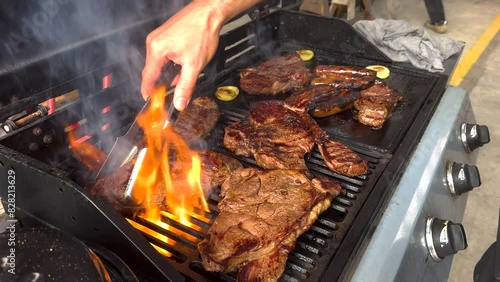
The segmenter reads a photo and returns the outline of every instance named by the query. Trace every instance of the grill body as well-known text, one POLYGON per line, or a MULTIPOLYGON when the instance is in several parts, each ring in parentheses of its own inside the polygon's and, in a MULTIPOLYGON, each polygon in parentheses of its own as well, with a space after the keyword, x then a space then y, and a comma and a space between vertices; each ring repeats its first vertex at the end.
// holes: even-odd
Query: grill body
POLYGON ((431 217, 443 218, 455 222, 462 222, 463 215, 467 198, 467 194, 456 196, 451 195, 447 182, 446 167, 449 161, 474 165, 478 155, 477 151, 467 153, 460 138, 460 130, 462 123, 475 124, 475 119, 468 95, 462 88, 450 87, 443 97, 420 142, 412 156, 405 172, 381 218, 376 230, 367 246, 353 275, 352 281, 443 281, 447 280, 453 256, 449 256, 438 262, 432 259, 428 252, 425 240, 425 232, 426 220, 431 217))
MULTIPOLYGON (((332 281, 346 277, 344 271, 350 268, 381 208, 388 202, 409 160, 407 157, 415 148, 446 87, 448 76, 444 74, 433 74, 391 62, 371 44, 362 38, 346 23, 340 20, 330 19, 288 11, 278 11, 255 22, 249 23, 221 36, 220 45, 214 58, 204 71, 204 75, 199 81, 195 96, 211 96, 219 85, 238 85, 238 70, 270 57, 299 49, 311 49, 315 51, 315 59, 309 67, 319 64, 358 65, 383 64, 391 67, 392 74, 386 83, 403 94, 404 100, 382 130, 375 131, 353 121, 351 112, 319 120, 319 124, 335 139, 342 141, 370 162, 370 172, 365 176, 350 178, 333 173, 324 166, 317 150, 312 153, 306 163, 313 173, 335 178, 348 193, 337 198, 332 205, 317 221, 311 229, 298 239, 296 248, 289 258, 283 281, 332 281)), ((104 200, 91 197, 86 190, 92 174, 74 159, 68 147, 64 129, 67 124, 86 120, 81 127, 81 134, 91 134, 89 141, 108 151, 116 136, 121 135, 140 107, 142 102, 132 97, 138 97, 138 83, 128 76, 131 69, 127 62, 111 63, 88 74, 23 99, 22 103, 35 103, 43 101, 49 94, 55 96, 91 80, 94 87, 85 86, 80 94, 80 101, 3 137, 0 141, 0 173, 4 176, 11 167, 19 177, 16 196, 19 219, 31 225, 50 225, 79 238, 102 246, 117 254, 146 281, 180 281, 184 279, 197 281, 234 280, 234 276, 204 272, 195 245, 201 240, 217 212, 216 205, 219 199, 215 193, 210 198, 211 212, 205 221, 192 221, 200 227, 198 231, 178 226, 184 232, 194 236, 193 240, 177 239, 180 243, 174 246, 166 244, 134 228, 104 200), (96 81, 113 72, 113 85, 101 90, 96 81), (53 142, 46 144, 34 134, 36 128, 53 137, 53 142), (174 254, 169 258, 164 257, 149 244, 153 243, 174 254), (39 142, 40 150, 34 151, 29 149, 32 142, 39 142), (106 131, 99 130, 104 123, 112 124, 106 131), (102 115, 103 109, 110 106, 112 110, 102 115)), ((206 142, 209 149, 229 154, 221 144, 223 129, 229 122, 243 119, 253 102, 271 98, 250 96, 243 93, 233 103, 219 103, 223 116, 206 142)), ((137 219, 132 219, 158 233, 167 236, 176 236, 159 227, 137 219)), ((238 158, 247 166, 255 165, 252 159, 238 158)), ((10 105, 0 116, 10 115, 14 108, 10 105)), ((165 216, 164 221, 172 225, 180 225, 165 216)), ((6 190, 1 188, 0 195, 5 198, 6 190)), ((271 99, 284 99, 283 95, 271 99)))

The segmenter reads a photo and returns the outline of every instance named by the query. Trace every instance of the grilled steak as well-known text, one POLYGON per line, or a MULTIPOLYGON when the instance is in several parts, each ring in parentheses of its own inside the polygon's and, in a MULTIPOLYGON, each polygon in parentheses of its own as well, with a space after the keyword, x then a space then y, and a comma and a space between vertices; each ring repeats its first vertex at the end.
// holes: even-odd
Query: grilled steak
POLYGON ((290 53, 278 58, 271 59, 262 63, 255 67, 244 69, 240 72, 240 87, 247 93, 255 95, 275 94, 282 93, 295 89, 299 89, 305 86, 309 81, 311 75, 309 71, 305 66, 299 55, 295 53, 290 53))
POLYGON ((366 173, 368 168, 367 163, 362 159, 358 155, 345 145, 339 142, 335 141, 328 140, 318 145, 319 150, 328 168, 343 175, 352 176, 357 176, 362 175, 366 173))
MULTIPOLYGON (((131 197, 125 197, 127 185, 135 163, 135 159, 126 164, 111 175, 98 181, 90 190, 92 195, 105 198, 114 208, 123 214, 127 215, 131 215, 145 210, 145 206, 131 197)), ((221 185, 230 174, 234 171, 244 167, 237 160, 222 154, 211 151, 201 151, 199 153, 201 164, 201 183, 203 190, 207 192, 216 187, 221 185)), ((153 199, 149 204, 157 206, 161 209, 165 209, 168 201, 165 197, 166 193, 166 189, 164 181, 160 180, 156 184, 153 190, 153 199)), ((187 169, 181 160, 172 164, 172 171, 173 179, 180 179, 175 175, 185 175, 181 173, 187 169)), ((176 180, 176 183, 180 183, 185 180, 176 180)))
MULTIPOLYGON (((335 147, 329 145, 331 141, 329 137, 307 113, 296 112, 285 107, 284 101, 264 101, 255 104, 250 110, 247 122, 236 122, 225 128, 224 145, 237 155, 248 156, 253 155, 258 165, 266 169, 293 169, 307 171, 307 167, 304 158, 305 154, 311 152, 315 144, 322 146, 335 147)), ((341 152, 349 153, 349 157, 334 154, 331 150, 322 150, 323 157, 329 168, 336 172, 350 176, 356 176, 366 173, 368 164, 355 153, 344 146, 341 152)))
POLYGON ((258 165, 263 168, 268 169, 293 169, 307 171, 307 167, 303 156, 314 148, 314 135, 310 128, 307 127, 300 115, 284 107, 282 102, 276 101, 268 101, 259 103, 251 109, 248 122, 237 122, 232 124, 225 128, 224 145, 237 155, 249 156, 253 155, 258 165))
POLYGON ((397 103, 403 98, 396 91, 390 88, 380 81, 378 81, 372 86, 365 90, 361 91, 361 98, 354 103, 354 108, 358 111, 355 116, 359 122, 375 129, 380 129, 397 105, 397 103))
POLYGON ((184 111, 180 112, 174 124, 174 129, 182 136, 186 143, 191 144, 196 141, 198 141, 208 135, 214 127, 220 115, 218 106, 212 98, 208 97, 198 97, 189 103, 189 104, 184 111))
POLYGON ((293 94, 285 100, 286 107, 298 112, 305 112, 309 111, 315 117, 321 117, 341 112, 350 108, 355 100, 359 99, 359 92, 355 92, 350 89, 344 88, 337 88, 329 86, 318 86, 316 87, 311 87, 305 90, 293 94))
POLYGON ((237 281, 277 281, 283 273, 288 254, 294 247, 296 239, 304 232, 309 229, 318 216, 330 206, 331 199, 339 194, 341 189, 339 184, 331 180, 323 178, 310 180, 305 174, 295 170, 278 170, 260 171, 254 168, 246 168, 235 172, 222 184, 221 195, 222 199, 218 205, 220 212, 210 228, 206 238, 198 246, 204 268, 209 271, 224 272, 231 272, 239 270, 237 281))
POLYGON ((205 191, 212 189, 221 185, 232 172, 237 170, 243 168, 242 164, 237 160, 223 154, 210 151, 200 151, 199 154, 201 160, 202 178, 202 185, 205 191))

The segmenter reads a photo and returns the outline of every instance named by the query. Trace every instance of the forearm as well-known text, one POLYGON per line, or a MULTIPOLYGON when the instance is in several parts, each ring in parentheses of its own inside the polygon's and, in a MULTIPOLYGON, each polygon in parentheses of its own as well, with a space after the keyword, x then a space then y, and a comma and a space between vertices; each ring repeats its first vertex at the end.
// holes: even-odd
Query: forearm
POLYGON ((215 23, 221 27, 230 20, 263 0, 196 0, 192 3, 194 4, 202 6, 207 9, 207 12, 211 14, 215 23))

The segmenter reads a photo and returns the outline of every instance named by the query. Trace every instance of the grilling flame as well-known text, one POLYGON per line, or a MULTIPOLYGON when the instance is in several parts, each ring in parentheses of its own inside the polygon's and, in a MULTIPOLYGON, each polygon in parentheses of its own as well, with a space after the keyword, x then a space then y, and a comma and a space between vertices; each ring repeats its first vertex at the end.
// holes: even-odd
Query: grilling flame
MULTIPOLYGON (((166 225, 161 219, 162 211, 157 207, 158 188, 163 189, 168 207, 168 212, 172 214, 175 220, 189 227, 193 227, 189 219, 191 214, 208 211, 208 207, 201 184, 201 163, 200 158, 196 152, 189 149, 182 137, 175 131, 169 122, 167 113, 165 109, 165 87, 161 86, 154 90, 151 96, 150 104, 143 114, 138 117, 138 123, 145 133, 145 142, 147 149, 135 179, 131 179, 133 187, 132 192, 132 197, 146 207, 146 212, 141 217, 175 233, 176 229, 166 225)), ((165 237, 155 236, 159 240, 168 242, 165 237)))
MULTIPOLYGON (((209 210, 201 184, 201 161, 197 152, 190 150, 188 146, 183 139, 173 128, 169 123, 168 114, 165 109, 165 85, 153 90, 148 108, 136 120, 145 133, 145 148, 138 155, 134 170, 129 181, 130 195, 135 201, 145 207, 145 212, 138 216, 163 229, 189 240, 197 240, 193 236, 165 223, 161 217, 178 222, 183 225, 199 231, 199 227, 191 223, 190 218, 201 219, 209 210), (158 198, 164 195, 167 203, 168 211, 162 211, 159 206, 158 198)), ((84 142, 91 136, 85 136, 78 139, 76 135, 76 127, 71 125, 67 131, 70 146, 75 157, 95 173, 99 170, 106 158, 105 154, 88 142, 84 142)), ((134 227, 151 236, 170 245, 177 243, 172 239, 132 220, 128 220, 134 227)), ((171 253, 157 245, 152 244, 161 254, 171 257, 171 253)))

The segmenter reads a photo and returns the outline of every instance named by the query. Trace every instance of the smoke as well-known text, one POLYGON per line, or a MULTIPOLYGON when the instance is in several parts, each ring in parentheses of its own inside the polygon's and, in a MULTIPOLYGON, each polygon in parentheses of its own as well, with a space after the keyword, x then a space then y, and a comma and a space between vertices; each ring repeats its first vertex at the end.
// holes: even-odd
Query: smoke
MULTIPOLYGON (((130 108, 121 105, 130 105, 142 101, 139 91, 140 81, 140 74, 144 65, 145 36, 155 28, 184 6, 189 1, 141 0, 89 0, 85 1, 75 0, 18 0, 14 1, 0 1, 0 77, 0 103, 4 105, 30 97, 35 97, 44 90, 104 66, 117 62, 122 62, 126 68, 125 72, 130 76, 133 89, 125 89, 118 99, 111 102, 111 106, 116 112, 108 117, 110 121, 124 127, 126 119, 132 114, 130 108), (28 73, 23 71, 43 60, 49 63, 42 68, 31 69, 28 73)), ((74 107, 68 116, 79 116, 98 120, 101 114, 92 98, 82 102, 80 107, 74 107)), ((101 88, 101 81, 97 79, 89 79, 79 90, 81 100, 95 94, 95 89, 101 88)), ((88 131, 101 132, 100 123, 89 123, 84 127, 91 127, 88 131)), ((109 140, 114 140, 114 136, 107 136, 109 140)))

